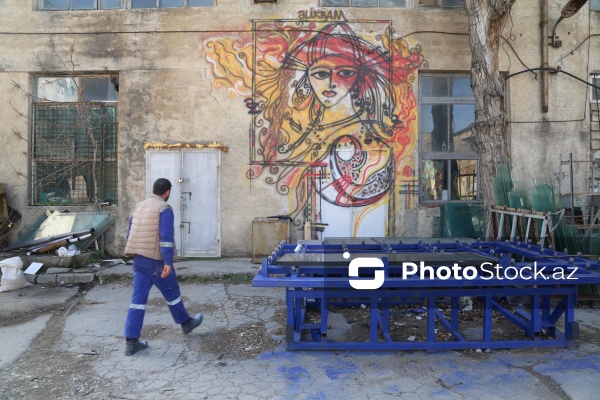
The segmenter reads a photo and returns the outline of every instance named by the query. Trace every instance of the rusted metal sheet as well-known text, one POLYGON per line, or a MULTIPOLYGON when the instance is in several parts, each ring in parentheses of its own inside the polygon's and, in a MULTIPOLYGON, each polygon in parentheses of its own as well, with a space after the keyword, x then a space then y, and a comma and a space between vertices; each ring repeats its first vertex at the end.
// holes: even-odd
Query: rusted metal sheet
POLYGON ((289 241, 289 221, 285 219, 273 218, 254 218, 252 225, 252 263, 261 263, 262 258, 270 255, 273 250, 282 240, 289 241))

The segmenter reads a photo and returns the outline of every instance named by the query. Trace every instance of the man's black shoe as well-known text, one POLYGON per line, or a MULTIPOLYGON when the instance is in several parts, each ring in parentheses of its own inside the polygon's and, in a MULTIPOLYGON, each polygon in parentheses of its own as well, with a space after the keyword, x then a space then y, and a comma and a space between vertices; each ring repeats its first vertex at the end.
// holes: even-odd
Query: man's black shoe
POLYGON ((125 355, 130 356, 136 353, 137 352, 145 349, 148 348, 148 342, 145 340, 137 340, 133 341, 131 340, 127 340, 126 343, 125 355))
POLYGON ((181 324, 183 334, 186 335, 190 333, 203 322, 203 315, 199 313, 194 317, 185 323, 181 324))

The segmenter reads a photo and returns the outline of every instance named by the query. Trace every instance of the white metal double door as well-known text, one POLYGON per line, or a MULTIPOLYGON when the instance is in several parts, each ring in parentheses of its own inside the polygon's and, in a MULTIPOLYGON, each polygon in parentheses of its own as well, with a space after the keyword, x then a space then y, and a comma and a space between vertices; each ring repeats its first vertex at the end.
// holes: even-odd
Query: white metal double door
POLYGON ((175 238, 177 249, 177 255, 181 257, 221 257, 220 224, 220 151, 211 149, 147 150, 147 175, 146 186, 148 194, 152 194, 152 186, 154 181, 159 178, 165 178, 170 180, 172 184, 171 194, 168 203, 172 206, 175 217, 175 238))

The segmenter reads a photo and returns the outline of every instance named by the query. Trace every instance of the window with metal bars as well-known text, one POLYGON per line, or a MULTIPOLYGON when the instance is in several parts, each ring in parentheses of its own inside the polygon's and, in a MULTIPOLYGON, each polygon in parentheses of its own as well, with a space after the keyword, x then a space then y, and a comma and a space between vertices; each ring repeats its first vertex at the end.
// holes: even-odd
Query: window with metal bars
POLYGON ((76 204, 83 205, 98 202, 117 203, 117 174, 117 107, 118 79, 112 75, 108 77, 79 77, 75 78, 41 77, 36 78, 36 93, 33 107, 32 132, 31 205, 51 204, 76 204))

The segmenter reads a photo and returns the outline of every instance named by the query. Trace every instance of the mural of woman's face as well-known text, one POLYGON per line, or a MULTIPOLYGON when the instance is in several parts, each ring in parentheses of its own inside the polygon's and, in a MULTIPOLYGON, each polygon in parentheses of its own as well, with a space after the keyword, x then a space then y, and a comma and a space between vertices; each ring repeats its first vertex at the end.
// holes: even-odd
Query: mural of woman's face
POLYGON ((342 57, 329 56, 321 59, 312 64, 308 71, 309 80, 313 90, 319 101, 326 107, 332 107, 336 105, 346 97, 355 83, 358 73, 358 67, 353 61, 342 57))

